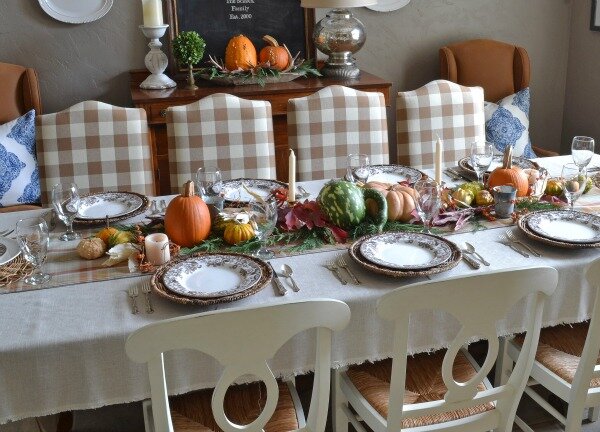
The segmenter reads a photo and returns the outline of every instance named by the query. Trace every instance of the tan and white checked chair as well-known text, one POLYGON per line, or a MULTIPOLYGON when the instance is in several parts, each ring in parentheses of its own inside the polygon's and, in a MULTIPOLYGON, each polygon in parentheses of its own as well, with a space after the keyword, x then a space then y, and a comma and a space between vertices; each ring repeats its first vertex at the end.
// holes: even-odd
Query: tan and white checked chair
POLYGON ((38 161, 40 172, 41 194, 42 205, 51 203, 51 193, 53 185, 62 182, 76 182, 81 193, 89 193, 105 191, 127 191, 150 195, 155 195, 152 166, 152 160, 146 113, 144 109, 118 107, 95 101, 84 101, 58 113, 36 116, 36 140, 38 161))
POLYGON ((289 100, 287 117, 288 125, 288 140, 290 147, 297 152, 297 177, 301 181, 344 177, 346 171, 348 154, 361 153, 369 155, 371 165, 389 164, 389 152, 387 122, 384 94, 372 92, 365 92, 334 84, 308 96, 289 100))
POLYGON ((396 114, 398 163, 420 169, 433 168, 435 143, 438 135, 444 142, 443 162, 455 164, 458 160, 468 155, 470 144, 476 141, 485 141, 484 93, 482 87, 467 87, 444 80, 435 80, 413 91, 399 92, 397 98, 396 114))
POLYGON ((214 165, 218 166, 224 179, 244 177, 268 179, 275 179, 276 173, 273 126, 271 104, 266 101, 245 100, 229 94, 217 93, 187 105, 168 108, 166 120, 167 126, 171 189, 175 194, 186 181, 194 179, 197 169, 204 165, 214 165))

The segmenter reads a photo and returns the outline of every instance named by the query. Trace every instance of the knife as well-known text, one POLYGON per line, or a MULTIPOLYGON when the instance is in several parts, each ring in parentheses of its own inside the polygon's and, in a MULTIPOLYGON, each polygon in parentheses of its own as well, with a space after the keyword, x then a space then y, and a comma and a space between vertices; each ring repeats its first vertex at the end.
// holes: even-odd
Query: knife
POLYGON ((287 292, 287 290, 283 285, 277 273, 271 263, 270 262, 268 263, 271 268, 273 272, 273 281, 280 295, 285 295, 287 292))
POLYGON ((464 260, 474 269, 479 269, 481 266, 481 264, 473 258, 468 255, 464 253, 462 255, 463 260, 464 260))
POLYGON ((472 178, 467 176, 467 175, 462 173, 462 172, 455 168, 446 168, 447 171, 469 182, 473 181, 472 178))

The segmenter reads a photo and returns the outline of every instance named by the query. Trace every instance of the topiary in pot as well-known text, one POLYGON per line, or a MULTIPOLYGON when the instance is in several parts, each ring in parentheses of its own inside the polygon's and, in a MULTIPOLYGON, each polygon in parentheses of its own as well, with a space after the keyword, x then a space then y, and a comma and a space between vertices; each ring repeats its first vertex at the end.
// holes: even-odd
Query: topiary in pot
POLYGON ((173 39, 173 53, 175 58, 180 64, 188 67, 188 89, 195 90, 199 87, 195 86, 195 81, 193 73, 193 65, 199 63, 203 57, 206 45, 204 39, 199 36, 197 32, 193 31, 182 31, 173 39))

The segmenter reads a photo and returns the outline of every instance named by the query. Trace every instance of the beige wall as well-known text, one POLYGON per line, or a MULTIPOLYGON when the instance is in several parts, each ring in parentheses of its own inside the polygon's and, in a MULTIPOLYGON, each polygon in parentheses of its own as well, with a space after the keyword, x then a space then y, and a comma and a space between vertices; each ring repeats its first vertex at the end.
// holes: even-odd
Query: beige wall
MULTIPOLYGON (((357 55, 360 67, 393 82, 393 100, 397 90, 413 89, 438 77, 438 48, 448 43, 473 38, 491 38, 522 45, 529 51, 532 63, 532 89, 531 136, 537 145, 558 149, 560 144, 568 57, 570 24, 572 3, 585 3, 586 7, 575 6, 575 12, 585 16, 589 1, 583 0, 412 0, 409 5, 397 11, 382 13, 363 8, 357 9, 355 14, 366 24, 368 37, 366 45, 357 55)), ((143 67, 143 58, 146 52, 146 42, 137 27, 141 20, 140 2, 135 0, 116 0, 108 15, 95 22, 81 25, 70 25, 53 20, 42 11, 37 0, 0 0, 0 61, 22 64, 36 68, 40 74, 43 104, 46 112, 58 111, 84 99, 97 99, 120 105, 130 105, 128 74, 130 69, 143 67)), ((598 44, 600 35, 593 33, 592 37, 598 44)), ((389 130, 396 130, 392 116, 389 130)), ((580 101, 569 98, 575 107, 580 101)), ((588 33, 587 24, 580 30, 588 33)))
POLYGON ((562 144, 561 149, 563 153, 569 153, 572 137, 576 135, 586 135, 596 138, 596 153, 600 148, 600 32, 590 30, 591 0, 575 0, 573 4, 571 27, 571 37, 569 51, 568 70, 563 123, 562 144))

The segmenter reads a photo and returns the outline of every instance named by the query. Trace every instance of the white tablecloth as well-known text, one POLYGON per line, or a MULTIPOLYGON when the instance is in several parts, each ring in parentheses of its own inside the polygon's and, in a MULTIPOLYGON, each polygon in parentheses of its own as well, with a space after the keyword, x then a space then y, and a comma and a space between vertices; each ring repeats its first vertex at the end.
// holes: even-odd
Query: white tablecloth
MULTIPOLYGON (((400 286, 423 279, 394 279, 369 273, 350 263, 364 284, 342 286, 323 264, 341 252, 323 252, 273 260, 276 269, 284 262, 293 267, 302 291, 280 297, 270 285, 255 295, 237 302, 208 308, 183 306, 153 296, 155 314, 132 315, 126 289, 141 282, 139 277, 18 293, 0 295, 0 424, 12 420, 70 410, 83 409, 139 400, 150 397, 146 367, 129 361, 124 350, 125 340, 132 331, 158 320, 216 309, 262 305, 320 297, 334 298, 347 302, 351 309, 352 317, 349 327, 334 336, 333 360, 337 366, 384 358, 391 352, 390 326, 375 317, 375 303, 382 294, 400 286)), ((527 259, 496 241, 505 228, 448 236, 455 243, 469 241, 491 262, 492 266, 473 271, 463 262, 450 271, 430 278, 438 279, 524 266, 547 265, 559 269, 559 287, 546 306, 544 320, 546 326, 562 322, 579 322, 589 317, 592 293, 584 279, 583 268, 600 254, 599 250, 568 250, 534 244, 543 257, 527 259)), ((171 392, 177 393, 213 385, 220 368, 200 353, 186 351, 167 356, 166 364, 171 392)), ((424 351, 446 346, 457 331, 457 324, 446 316, 431 312, 425 312, 412 319, 410 345, 413 351, 424 351)), ((315 348, 303 334, 288 341, 270 365, 277 374, 289 375, 311 370, 315 348)), ((499 332, 505 334, 522 329, 523 316, 521 304, 500 326, 499 332)), ((0 217, 0 230, 13 225, 21 215, 11 214, 0 217)), ((307 189, 318 190, 318 184, 307 184, 307 189)), ((559 166, 559 160, 543 162, 559 166)))

